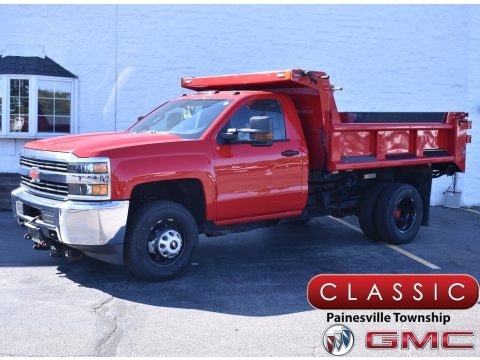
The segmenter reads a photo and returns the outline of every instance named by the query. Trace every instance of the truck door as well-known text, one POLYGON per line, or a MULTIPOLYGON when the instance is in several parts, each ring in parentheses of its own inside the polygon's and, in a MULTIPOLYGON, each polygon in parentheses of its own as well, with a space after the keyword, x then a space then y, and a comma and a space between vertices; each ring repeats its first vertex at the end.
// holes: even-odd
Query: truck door
POLYGON ((307 164, 307 154, 297 131, 287 117, 281 100, 274 97, 260 98, 245 103, 238 108, 219 132, 226 132, 228 128, 249 128, 250 117, 266 115, 271 117, 273 121, 274 135, 273 146, 255 147, 248 143, 248 134, 239 133, 239 143, 219 145, 215 142, 215 170, 217 189, 217 221, 225 221, 244 218, 262 218, 298 215, 305 205, 307 186, 302 184, 307 182, 302 170, 307 164))

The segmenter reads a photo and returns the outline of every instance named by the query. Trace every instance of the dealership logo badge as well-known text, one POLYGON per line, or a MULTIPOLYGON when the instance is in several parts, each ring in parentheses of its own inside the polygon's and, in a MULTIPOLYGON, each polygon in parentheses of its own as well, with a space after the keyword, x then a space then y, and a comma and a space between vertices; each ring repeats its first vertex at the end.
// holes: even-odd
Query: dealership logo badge
POLYGON ((347 327, 340 324, 336 324, 327 329, 323 337, 323 345, 327 352, 331 354, 336 356, 340 356, 345 354, 349 352, 352 348, 354 343, 354 339, 352 331, 347 327))
POLYGON ((29 172, 29 177, 31 178, 31 182, 35 182, 36 183, 40 182, 40 170, 39 172, 38 168, 32 168, 29 172))

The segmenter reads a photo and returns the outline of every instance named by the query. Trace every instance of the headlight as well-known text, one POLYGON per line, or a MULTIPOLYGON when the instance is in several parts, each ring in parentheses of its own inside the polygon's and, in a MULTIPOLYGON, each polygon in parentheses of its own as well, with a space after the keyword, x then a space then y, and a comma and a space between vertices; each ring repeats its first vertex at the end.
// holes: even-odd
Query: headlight
POLYGON ((89 198, 103 200, 108 199, 110 195, 110 173, 109 158, 91 158, 87 161, 69 162, 68 167, 67 181, 69 188, 69 198, 81 200, 89 198))
POLYGON ((108 162, 80 162, 76 163, 69 163, 68 170, 69 173, 84 174, 107 174, 109 171, 108 162))

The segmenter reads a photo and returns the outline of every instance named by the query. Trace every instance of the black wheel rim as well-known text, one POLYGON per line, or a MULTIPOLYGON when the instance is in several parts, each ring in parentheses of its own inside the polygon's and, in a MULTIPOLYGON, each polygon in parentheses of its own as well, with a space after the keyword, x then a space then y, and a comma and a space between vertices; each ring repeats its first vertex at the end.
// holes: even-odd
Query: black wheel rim
POLYGON ((145 250, 148 257, 152 262, 158 265, 169 265, 180 259, 185 247, 185 238, 179 228, 177 222, 173 219, 164 219, 159 221, 153 226, 151 228, 148 234, 145 250))
POLYGON ((413 198, 404 198, 398 203, 394 209, 393 216, 394 216, 395 224, 398 230, 402 233, 406 233, 412 228, 417 216, 417 213, 415 207, 415 202, 413 198))

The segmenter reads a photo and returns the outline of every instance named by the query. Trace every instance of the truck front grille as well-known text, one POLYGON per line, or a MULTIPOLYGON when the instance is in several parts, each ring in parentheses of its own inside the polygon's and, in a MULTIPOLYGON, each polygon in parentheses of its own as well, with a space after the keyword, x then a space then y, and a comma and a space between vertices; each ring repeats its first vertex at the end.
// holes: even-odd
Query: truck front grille
POLYGON ((20 158, 20 165, 30 168, 35 167, 41 170, 56 171, 54 172, 68 173, 68 163, 63 161, 44 160, 40 159, 35 159, 22 156, 20 158))
POLYGON ((30 177, 21 175, 21 184, 25 187, 32 190, 37 192, 41 192, 55 195, 63 197, 67 197, 69 188, 67 184, 49 181, 41 180, 37 182, 33 182, 30 177))

